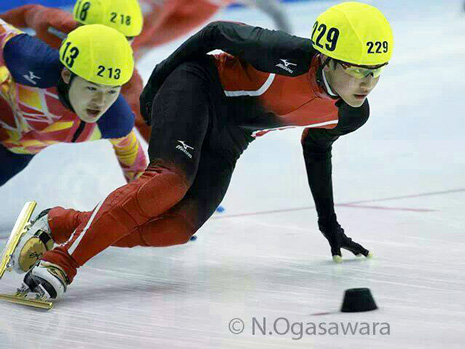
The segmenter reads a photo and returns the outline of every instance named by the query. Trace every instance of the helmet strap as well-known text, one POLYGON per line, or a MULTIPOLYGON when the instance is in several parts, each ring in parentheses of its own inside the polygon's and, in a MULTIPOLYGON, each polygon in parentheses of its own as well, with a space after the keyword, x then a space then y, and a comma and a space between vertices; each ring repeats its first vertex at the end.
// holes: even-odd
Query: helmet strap
POLYGON ((323 69, 326 65, 329 65, 329 63, 331 60, 330 56, 329 58, 328 56, 324 61, 321 66, 322 71, 323 69))
POLYGON ((327 65, 328 65, 332 58, 328 57, 327 57, 320 66, 317 71, 317 81, 318 85, 322 87, 329 96, 334 99, 339 99, 340 97, 337 93, 332 90, 324 74, 323 68, 327 65))

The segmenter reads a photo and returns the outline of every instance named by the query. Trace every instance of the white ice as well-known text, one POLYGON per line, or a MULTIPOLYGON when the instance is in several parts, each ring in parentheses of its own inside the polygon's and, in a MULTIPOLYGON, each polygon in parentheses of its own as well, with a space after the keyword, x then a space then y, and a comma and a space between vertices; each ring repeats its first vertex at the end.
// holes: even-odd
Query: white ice
MULTIPOLYGON (((465 339, 464 216, 465 202, 465 157, 463 83, 465 76, 465 17, 462 0, 426 0, 422 1, 372 0, 391 19, 396 39, 394 58, 370 97, 371 115, 369 122, 358 131, 337 141, 333 150, 334 183, 338 217, 347 234, 374 252, 374 260, 358 259, 345 253, 346 261, 338 266, 331 261, 328 244, 317 228, 315 211, 306 178, 299 140, 301 131, 292 130, 276 132, 256 141, 240 160, 229 191, 223 203, 226 212, 216 215, 198 233, 198 241, 179 247, 152 249, 145 248, 123 249, 110 248, 83 267, 63 299, 49 313, 0 302, 0 348, 375 348, 463 348, 465 339), (390 334, 351 335, 305 334, 299 339, 299 322, 305 331, 312 324, 351 323, 368 322, 372 331, 374 322, 389 323, 390 334), (338 312, 345 288, 370 287, 379 307, 376 311, 351 314, 338 312), (286 335, 273 332, 273 322, 281 316, 296 324, 286 335), (252 333, 252 320, 265 318, 272 334, 252 333), (232 318, 241 318, 246 325, 243 334, 232 334, 228 327, 232 318)), ((37 156, 26 170, 1 189, 0 233, 5 238, 24 202, 31 199, 39 200, 39 209, 57 205, 89 210, 110 192, 124 182, 109 143, 103 141, 96 143, 53 146, 37 156)), ((336 1, 294 3, 286 5, 296 34, 308 37, 317 14, 336 1)), ((272 21, 251 9, 224 10, 216 17, 272 27, 272 21)), ((146 79, 155 64, 166 56, 178 45, 179 41, 151 52, 138 66, 146 79)), ((0 292, 11 292, 20 284, 21 276, 9 273, 0 282, 0 292)), ((284 320, 279 320, 277 331, 282 333, 286 330, 284 320)))

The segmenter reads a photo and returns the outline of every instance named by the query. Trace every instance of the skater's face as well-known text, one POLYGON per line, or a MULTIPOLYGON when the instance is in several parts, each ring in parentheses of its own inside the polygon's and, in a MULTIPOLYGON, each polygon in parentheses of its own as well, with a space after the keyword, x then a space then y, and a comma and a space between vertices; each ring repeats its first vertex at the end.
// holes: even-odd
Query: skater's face
POLYGON ((71 81, 71 74, 66 70, 62 75, 63 79, 67 84, 71 83, 69 90, 69 100, 74 110, 80 119, 85 122, 92 123, 97 122, 100 118, 110 107, 114 103, 118 97, 122 86, 107 86, 93 83, 77 76, 71 81))
POLYGON ((329 63, 324 68, 325 75, 332 90, 338 94, 347 104, 353 107, 360 107, 365 101, 369 93, 374 89, 378 82, 380 77, 375 70, 375 74, 369 74, 365 76, 353 76, 344 65, 331 59, 329 63))

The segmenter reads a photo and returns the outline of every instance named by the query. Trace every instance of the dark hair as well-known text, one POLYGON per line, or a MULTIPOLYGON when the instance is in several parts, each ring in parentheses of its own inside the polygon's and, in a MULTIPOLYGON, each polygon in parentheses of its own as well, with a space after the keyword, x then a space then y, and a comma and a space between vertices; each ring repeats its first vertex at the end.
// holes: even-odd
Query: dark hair
POLYGON ((69 90, 74 79, 77 75, 70 71, 70 78, 69 83, 66 83, 61 75, 57 83, 57 90, 59 99, 62 104, 68 109, 74 112, 75 112, 73 108, 69 99, 69 90))

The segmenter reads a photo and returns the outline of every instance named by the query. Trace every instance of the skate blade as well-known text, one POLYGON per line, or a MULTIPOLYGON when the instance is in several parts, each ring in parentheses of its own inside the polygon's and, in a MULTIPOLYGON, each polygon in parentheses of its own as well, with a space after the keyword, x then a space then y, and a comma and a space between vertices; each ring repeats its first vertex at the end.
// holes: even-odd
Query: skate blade
POLYGON ((2 278, 6 270, 10 270, 10 264, 12 255, 21 238, 25 233, 31 216, 37 204, 34 200, 26 203, 21 211, 11 232, 10 236, 1 256, 0 267, 0 279, 2 278))
POLYGON ((53 304, 51 301, 43 299, 35 299, 27 298, 26 296, 22 295, 16 295, 0 294, 0 300, 4 300, 9 302, 11 303, 32 307, 46 310, 50 310, 53 306, 53 304))

